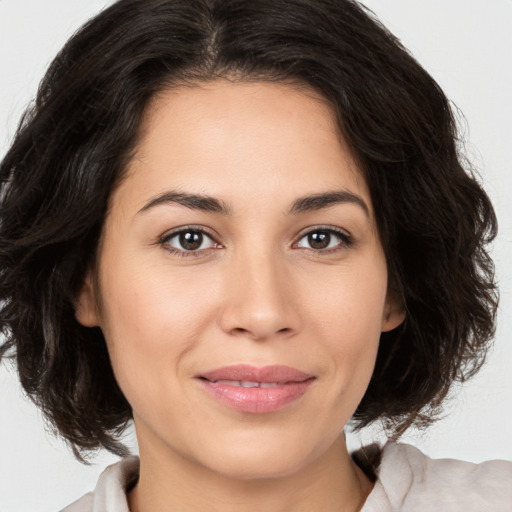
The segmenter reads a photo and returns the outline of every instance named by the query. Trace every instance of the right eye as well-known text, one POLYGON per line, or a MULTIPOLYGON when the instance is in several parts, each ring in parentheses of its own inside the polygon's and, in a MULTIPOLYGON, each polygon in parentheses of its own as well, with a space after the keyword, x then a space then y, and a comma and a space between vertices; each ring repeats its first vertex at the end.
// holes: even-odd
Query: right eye
POLYGON ((162 238, 160 243, 168 250, 172 253, 186 256, 217 247, 219 246, 212 237, 202 230, 189 228, 184 228, 169 234, 162 238))

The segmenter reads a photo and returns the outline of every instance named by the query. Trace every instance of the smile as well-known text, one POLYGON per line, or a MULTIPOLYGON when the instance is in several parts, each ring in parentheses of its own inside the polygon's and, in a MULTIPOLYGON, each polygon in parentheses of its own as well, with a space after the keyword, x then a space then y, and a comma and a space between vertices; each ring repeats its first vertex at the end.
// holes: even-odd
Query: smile
POLYGON ((257 368, 247 365, 239 365, 217 369, 198 376, 203 388, 216 402, 238 411, 258 414, 275 412, 296 401, 304 395, 315 380, 315 376, 287 366, 269 366, 261 368, 257 368))
POLYGON ((276 387, 287 383, 280 382, 282 383, 276 382, 265 382, 243 381, 219 380, 213 381, 213 383, 221 384, 231 386, 247 388, 269 388, 276 387))

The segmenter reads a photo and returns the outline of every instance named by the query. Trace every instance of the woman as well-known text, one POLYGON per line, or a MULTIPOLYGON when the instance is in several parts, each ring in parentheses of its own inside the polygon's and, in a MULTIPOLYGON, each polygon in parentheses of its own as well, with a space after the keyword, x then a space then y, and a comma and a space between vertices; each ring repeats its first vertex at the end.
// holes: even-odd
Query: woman
POLYGON ((343 429, 350 419, 360 428, 380 418, 395 438, 412 425, 430 424, 454 381, 466 378, 479 368, 494 329, 496 298, 492 265, 484 247, 497 230, 493 209, 483 190, 458 162, 453 119, 444 93, 402 47, 356 3, 333 1, 219 1, 121 0, 93 20, 69 42, 48 71, 35 104, 2 164, 1 291, 4 350, 15 349, 22 384, 78 454, 101 447, 124 456, 118 435, 133 417, 141 460, 128 458, 102 475, 95 492, 69 507, 69 511, 225 510, 509 510, 511 465, 499 460, 476 467, 462 462, 432 463, 412 447, 390 444, 382 451, 367 450, 353 458, 346 448, 343 429))

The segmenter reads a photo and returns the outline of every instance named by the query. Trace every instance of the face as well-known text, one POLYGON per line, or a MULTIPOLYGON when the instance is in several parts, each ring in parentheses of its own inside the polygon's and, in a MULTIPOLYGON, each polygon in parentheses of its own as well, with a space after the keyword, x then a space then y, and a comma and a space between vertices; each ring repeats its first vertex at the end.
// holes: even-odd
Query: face
POLYGON ((381 331, 397 327, 403 315, 387 294, 387 269, 367 188, 353 157, 339 136, 330 107, 312 93, 283 84, 257 83, 231 83, 221 80, 187 88, 179 88, 162 93, 148 108, 139 143, 124 180, 113 194, 99 250, 97 279, 87 279, 78 298, 77 319, 86 326, 100 325, 105 336, 115 375, 132 408, 141 451, 178 457, 221 474, 253 479, 291 474, 329 454, 364 394, 373 370, 381 331))

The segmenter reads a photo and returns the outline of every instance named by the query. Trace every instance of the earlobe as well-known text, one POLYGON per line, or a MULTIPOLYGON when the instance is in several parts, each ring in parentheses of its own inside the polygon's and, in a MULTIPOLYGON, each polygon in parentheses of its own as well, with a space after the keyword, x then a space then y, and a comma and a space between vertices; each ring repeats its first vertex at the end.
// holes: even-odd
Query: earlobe
POLYGON ((382 332, 390 331, 401 325, 405 318, 405 308, 402 301, 399 301, 395 299, 388 297, 384 311, 382 323, 382 332))
POLYGON ((99 326, 99 317, 97 305, 95 298, 95 292, 91 272, 88 272, 85 277, 82 284, 77 293, 75 303, 75 317, 80 324, 86 327, 94 327, 99 326))

